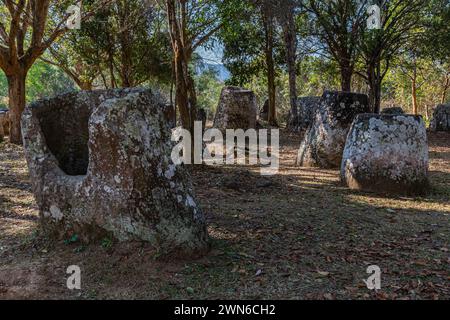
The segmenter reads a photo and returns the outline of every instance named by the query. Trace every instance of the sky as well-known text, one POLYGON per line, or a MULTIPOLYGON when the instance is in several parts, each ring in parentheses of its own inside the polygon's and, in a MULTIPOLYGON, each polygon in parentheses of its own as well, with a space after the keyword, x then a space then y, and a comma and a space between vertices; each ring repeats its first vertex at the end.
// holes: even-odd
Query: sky
POLYGON ((212 49, 207 49, 203 46, 198 49, 196 50, 205 61, 205 63, 212 64, 222 64, 223 51, 222 46, 217 45, 212 49))

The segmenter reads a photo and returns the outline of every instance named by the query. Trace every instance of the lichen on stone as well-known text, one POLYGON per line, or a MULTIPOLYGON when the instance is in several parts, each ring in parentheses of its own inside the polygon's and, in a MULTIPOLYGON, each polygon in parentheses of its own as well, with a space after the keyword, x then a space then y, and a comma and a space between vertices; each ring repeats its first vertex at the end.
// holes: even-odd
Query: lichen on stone
POLYGON ((204 253, 208 248, 208 236, 202 211, 196 203, 188 172, 181 166, 176 166, 169 161, 172 148, 170 127, 164 115, 164 102, 149 90, 141 89, 120 89, 73 93, 38 101, 28 106, 23 115, 22 124, 25 150, 34 192, 41 214, 41 225, 47 231, 60 237, 67 237, 74 233, 79 234, 81 239, 89 240, 100 238, 106 234, 111 235, 120 241, 137 240, 147 241, 159 248, 164 248, 166 254, 193 255, 204 253))

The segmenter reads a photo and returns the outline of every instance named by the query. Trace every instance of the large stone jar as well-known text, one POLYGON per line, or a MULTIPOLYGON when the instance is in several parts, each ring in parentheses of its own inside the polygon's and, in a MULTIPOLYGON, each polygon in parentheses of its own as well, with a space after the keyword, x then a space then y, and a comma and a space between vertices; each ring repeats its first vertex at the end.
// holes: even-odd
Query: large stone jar
POLYGON ((37 101, 26 108, 22 120, 23 139, 34 193, 40 210, 41 223, 44 229, 63 238, 76 234, 85 241, 110 235, 120 241, 135 240, 148 241, 164 253, 189 256, 203 253, 208 247, 208 238, 203 214, 194 196, 189 176, 183 167, 172 164, 170 156, 172 148, 169 125, 164 115, 164 103, 148 89, 124 89, 118 90, 70 93, 50 99, 37 101))

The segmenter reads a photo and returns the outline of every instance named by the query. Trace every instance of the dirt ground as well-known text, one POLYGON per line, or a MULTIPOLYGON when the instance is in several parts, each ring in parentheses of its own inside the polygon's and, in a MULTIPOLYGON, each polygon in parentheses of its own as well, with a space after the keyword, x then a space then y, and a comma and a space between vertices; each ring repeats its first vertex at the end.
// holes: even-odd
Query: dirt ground
POLYGON ((212 244, 211 253, 200 260, 171 262, 161 261, 150 246, 143 243, 119 244, 109 239, 85 246, 74 238, 56 242, 47 238, 38 231, 38 211, 32 195, 22 148, 5 143, 0 144, 0 298, 60 299, 450 299, 450 133, 430 134, 430 172, 433 188, 429 196, 418 198, 397 198, 351 191, 340 185, 337 171, 297 168, 294 162, 301 137, 282 133, 280 173, 273 177, 261 177, 255 167, 203 167, 192 172, 197 195, 207 217, 212 244), (377 292, 369 291, 363 281, 369 277, 365 269, 370 265, 378 265, 382 272, 381 281, 382 289, 377 292), (81 266, 82 290, 71 291, 66 288, 66 268, 71 265, 81 266))

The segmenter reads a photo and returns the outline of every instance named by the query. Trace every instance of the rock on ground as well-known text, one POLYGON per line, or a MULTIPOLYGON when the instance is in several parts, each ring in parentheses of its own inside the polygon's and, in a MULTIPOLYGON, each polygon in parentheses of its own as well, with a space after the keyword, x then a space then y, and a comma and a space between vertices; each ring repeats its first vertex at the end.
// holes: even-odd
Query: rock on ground
POLYGON ((381 112, 381 114, 396 115, 401 115, 405 114, 403 108, 399 107, 387 107, 389 108, 384 108, 381 112))
POLYGON ((214 121, 214 127, 222 130, 229 129, 241 129, 246 130, 252 128, 252 129, 256 128, 256 121, 258 108, 257 107, 256 97, 252 91, 243 89, 238 87, 229 86, 222 89, 220 100, 217 109, 214 121))
POLYGON ((430 129, 434 132, 443 131, 450 132, 450 104, 446 104, 448 105, 439 105, 435 108, 432 121, 431 120, 430 129))
POLYGON ((356 118, 349 133, 344 152, 341 169, 341 180, 352 189, 393 194, 403 194, 410 195, 426 193, 429 187, 428 176, 428 149, 426 128, 422 117, 410 115, 388 115, 362 114, 356 118))
POLYGON ((170 139, 171 133, 164 115, 164 104, 152 91, 141 89, 122 89, 117 90, 71 93, 49 99, 38 101, 28 106, 23 114, 22 123, 25 150, 34 192, 40 210, 41 226, 51 234, 61 237, 79 236, 84 241, 110 236, 120 241, 141 240, 150 242, 164 254, 186 256, 201 254, 208 248, 208 238, 203 214, 195 199, 189 177, 184 167, 172 165, 170 156, 173 145, 170 139))
POLYGON ((322 97, 315 115, 313 123, 309 127, 298 151, 297 165, 307 167, 317 167, 329 169, 339 168, 342 160, 342 153, 344 149, 346 139, 350 126, 356 115, 369 112, 368 99, 367 95, 347 92, 325 91, 322 97))
POLYGON ((292 108, 290 111, 288 119, 288 129, 292 131, 300 131, 305 130, 313 123, 314 119, 315 113, 319 105, 321 98, 322 97, 311 96, 307 97, 302 97, 298 98, 297 103, 297 117, 294 116, 292 108))

